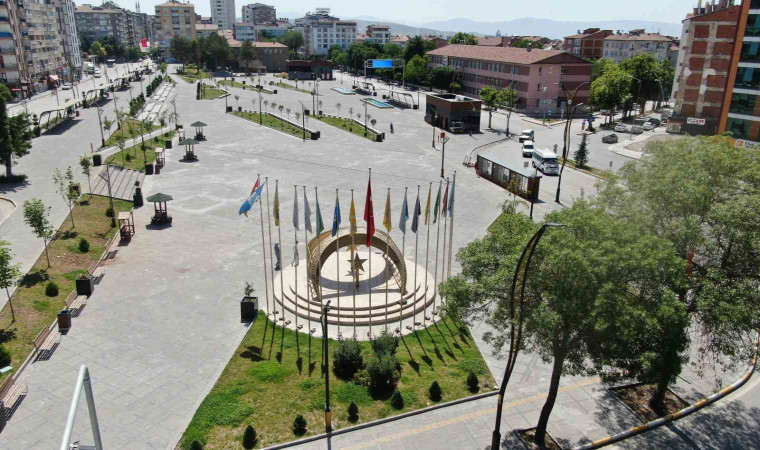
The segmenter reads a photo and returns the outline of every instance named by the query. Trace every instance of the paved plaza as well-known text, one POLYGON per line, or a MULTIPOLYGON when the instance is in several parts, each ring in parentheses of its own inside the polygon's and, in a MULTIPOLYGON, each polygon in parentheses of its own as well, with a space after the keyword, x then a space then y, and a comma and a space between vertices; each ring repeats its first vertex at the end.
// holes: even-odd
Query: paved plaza
MULTIPOLYGON (((52 448, 59 445, 79 365, 86 364, 90 370, 105 449, 173 448, 247 330, 238 317, 244 281, 252 282, 266 310, 264 271, 259 208, 273 208, 276 179, 279 187, 283 264, 288 265, 293 256, 293 185, 306 186, 312 212, 316 212, 315 186, 326 229, 331 226, 336 188, 339 192, 344 227, 347 227, 352 188, 360 226, 369 171, 371 167, 376 228, 380 229, 387 187, 391 189, 394 242, 401 243, 403 237, 396 225, 406 187, 411 211, 419 184, 423 205, 432 182, 434 200, 441 168, 441 147, 431 147, 432 130, 423 120, 425 99, 419 110, 367 108, 386 138, 385 143, 372 142, 312 119, 307 126, 323 133, 319 141, 305 141, 224 113, 225 99, 195 101, 195 87, 176 77, 177 108, 186 131, 194 121, 204 121, 207 140, 196 146, 199 162, 179 162, 185 149, 176 145, 166 153, 166 165, 159 176, 146 176, 143 190, 145 197, 160 192, 174 196, 167 206, 174 224, 161 230, 150 226, 151 204, 135 211, 137 233, 129 244, 119 246, 115 259, 107 261, 104 278, 50 360, 33 363, 23 375, 30 391, 1 435, 0 448, 52 448), (262 200, 246 218, 236 213, 259 174, 269 180, 262 200)), ((303 446, 307 448, 483 448, 489 444, 496 398, 476 401, 303 446)), ((484 130, 482 134, 453 136, 447 145, 443 165, 447 178, 457 172, 453 243, 456 250, 482 235, 500 212, 500 206, 509 196, 504 189, 481 178, 461 163, 476 147, 496 141, 481 151, 498 151, 518 162, 521 158, 517 140, 503 141, 503 133, 484 130)), ((565 377, 548 431, 568 445, 595 439, 637 425, 634 417, 596 378, 565 377)), ((36 139, 31 153, 15 169, 31 176, 28 184, 3 193, 18 203, 35 195, 53 203, 55 225, 65 220, 63 201, 56 203, 50 176, 54 167, 74 166, 91 141, 99 141, 96 112, 89 108, 72 130, 36 139)), ((507 448, 512 446, 508 430, 535 425, 548 386, 551 365, 526 352, 520 357, 508 390, 502 428, 507 448)), ((591 195, 597 178, 566 167, 562 182, 561 204, 554 203, 557 177, 544 177, 534 215, 537 221, 581 195, 591 195)), ((28 270, 42 249, 16 210, 0 227, 0 231, 28 270)), ((743 405, 759 404, 756 378, 732 400, 693 416, 683 423, 700 426, 706 414, 723 415, 726 424, 746 413, 760 424, 758 410, 743 405)), ((324 113, 365 112, 359 95, 342 95, 329 88, 341 86, 340 79, 319 84, 324 113)), ((625 444, 623 448, 648 447, 654 442, 685 449, 688 436, 669 427, 625 444)), ((674 389, 689 401, 711 393, 716 385, 688 370, 674 389)), ((263 97, 291 109, 291 116, 304 105, 311 110, 311 95, 284 89, 263 97)), ((500 381, 505 362, 492 356, 481 335, 488 329, 481 323, 471 331, 495 378, 500 381)), ((226 104, 258 110, 258 94, 231 87, 226 104)), ((746 428, 728 437, 715 431, 708 438, 746 444, 760 441, 757 429, 746 428)), ((85 403, 81 402, 73 439, 92 445, 85 403)), ((551 143, 556 129, 542 130, 513 114, 511 129, 536 128, 537 141, 551 143)), ((624 158, 601 146, 591 148, 600 163, 606 158, 624 158)), ((407 232, 406 251, 413 245, 413 233, 407 232)), ((420 225, 420 249, 428 230, 420 225)), ((737 373, 728 373, 722 384, 733 382, 737 373)), ((273 238, 279 240, 272 220, 273 238)), ((298 202, 303 213, 302 190, 298 202)), ((342 87, 351 87, 347 77, 342 87)))

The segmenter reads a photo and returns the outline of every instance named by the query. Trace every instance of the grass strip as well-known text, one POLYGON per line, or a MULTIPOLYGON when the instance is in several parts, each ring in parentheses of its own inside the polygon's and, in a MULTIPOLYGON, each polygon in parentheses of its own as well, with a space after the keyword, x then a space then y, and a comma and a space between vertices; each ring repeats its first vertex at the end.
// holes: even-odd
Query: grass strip
POLYGON ((345 131, 369 140, 375 142, 377 138, 375 133, 369 130, 365 131, 364 127, 348 119, 337 117, 315 115, 312 117, 320 121, 341 129, 345 131))
MULTIPOLYGON (((250 121, 259 124, 261 119, 261 124, 270 128, 301 138, 304 136, 304 132, 299 128, 275 116, 271 116, 263 113, 260 120, 259 113, 255 112, 246 112, 248 111, 238 112, 234 111, 232 114, 250 121)), ((306 131, 306 137, 310 140, 310 133, 306 131)))
POLYGON ((144 170, 146 165, 152 164, 156 160, 155 147, 166 148, 166 141, 170 141, 176 132, 172 130, 160 136, 157 136, 151 139, 146 139, 145 144, 146 150, 144 155, 142 151, 142 142, 108 156, 105 161, 105 164, 113 165, 135 170, 144 170))

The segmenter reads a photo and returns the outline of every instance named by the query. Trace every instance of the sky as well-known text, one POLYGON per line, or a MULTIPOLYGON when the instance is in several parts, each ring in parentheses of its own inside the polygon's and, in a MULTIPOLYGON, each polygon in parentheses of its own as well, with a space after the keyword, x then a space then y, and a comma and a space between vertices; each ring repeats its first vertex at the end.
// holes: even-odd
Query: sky
MULTIPOLYGON (((696 3, 696 0, 647 0, 625 1, 595 0, 531 0, 476 0, 472 2, 457 0, 385 0, 378 2, 360 2, 353 0, 289 0, 283 1, 259 0, 263 3, 275 6, 279 13, 312 11, 318 7, 329 7, 333 15, 346 18, 368 16, 384 20, 417 25, 434 21, 461 18, 484 22, 506 21, 523 17, 533 17, 564 21, 622 20, 631 19, 679 23, 696 3)), ((196 13, 206 16, 210 15, 210 0, 194 0, 196 13)), ((155 5, 166 0, 141 0, 141 12, 153 13, 155 5)), ((117 4, 131 10, 135 9, 135 0, 116 0, 117 4)), ((235 0, 235 9, 239 16, 242 4, 254 3, 254 0, 235 0)), ((90 3, 99 4, 97 0, 77 0, 78 4, 90 3)))

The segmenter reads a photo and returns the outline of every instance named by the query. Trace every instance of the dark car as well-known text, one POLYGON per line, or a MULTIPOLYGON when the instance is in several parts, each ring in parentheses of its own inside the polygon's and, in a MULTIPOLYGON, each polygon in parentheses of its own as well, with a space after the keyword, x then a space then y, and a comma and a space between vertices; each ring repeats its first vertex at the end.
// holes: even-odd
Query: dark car
POLYGON ((611 144, 618 143, 618 137, 615 133, 611 133, 602 137, 602 142, 611 144))
POLYGON ((659 119, 651 117, 646 120, 654 125, 654 127, 658 127, 662 124, 661 123, 660 119, 659 119))

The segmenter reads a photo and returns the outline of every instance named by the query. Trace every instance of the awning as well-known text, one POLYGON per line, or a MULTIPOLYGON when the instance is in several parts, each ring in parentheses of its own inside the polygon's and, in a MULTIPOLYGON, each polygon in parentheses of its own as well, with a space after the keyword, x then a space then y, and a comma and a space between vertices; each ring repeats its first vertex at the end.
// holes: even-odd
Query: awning
POLYGON ((50 80, 57 81, 58 81, 59 78, 58 75, 49 75, 50 80))

